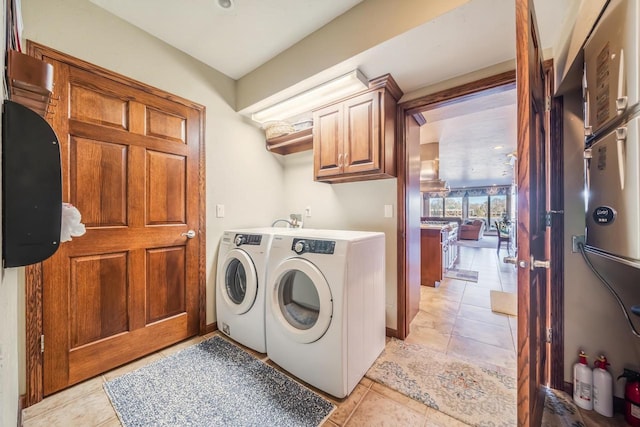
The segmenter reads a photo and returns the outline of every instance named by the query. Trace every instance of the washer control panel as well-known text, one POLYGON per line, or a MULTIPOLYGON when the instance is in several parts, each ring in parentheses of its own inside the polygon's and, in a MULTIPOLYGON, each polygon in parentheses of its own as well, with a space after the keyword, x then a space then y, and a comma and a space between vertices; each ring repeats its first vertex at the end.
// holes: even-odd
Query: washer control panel
POLYGON ((326 254, 333 254, 335 250, 336 241, 306 239, 294 238, 291 249, 298 255, 305 253, 326 254))
POLYGON ((258 247, 261 243, 262 235, 242 234, 236 234, 234 241, 234 242, 236 246, 247 245, 258 245, 258 247))

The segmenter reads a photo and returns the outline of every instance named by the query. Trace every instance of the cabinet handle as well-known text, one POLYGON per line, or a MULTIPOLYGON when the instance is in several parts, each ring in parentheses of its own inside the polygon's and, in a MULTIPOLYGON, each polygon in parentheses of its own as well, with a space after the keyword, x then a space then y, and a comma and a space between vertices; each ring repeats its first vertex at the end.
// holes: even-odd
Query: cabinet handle
POLYGON ((348 165, 348 153, 345 153, 344 156, 344 165, 348 165))
POLYGON ((338 154, 338 166, 341 167, 343 166, 342 160, 343 156, 342 154, 338 154))

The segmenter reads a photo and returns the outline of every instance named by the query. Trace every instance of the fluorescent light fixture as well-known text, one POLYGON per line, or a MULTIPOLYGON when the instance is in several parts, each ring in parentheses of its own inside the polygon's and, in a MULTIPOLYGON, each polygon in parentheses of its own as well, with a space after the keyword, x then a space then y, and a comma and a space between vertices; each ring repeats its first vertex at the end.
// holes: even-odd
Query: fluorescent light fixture
POLYGON ((276 104, 252 114, 251 119, 259 123, 281 120, 299 115, 321 106, 359 91, 366 89, 368 86, 368 80, 358 69, 331 80, 276 104))

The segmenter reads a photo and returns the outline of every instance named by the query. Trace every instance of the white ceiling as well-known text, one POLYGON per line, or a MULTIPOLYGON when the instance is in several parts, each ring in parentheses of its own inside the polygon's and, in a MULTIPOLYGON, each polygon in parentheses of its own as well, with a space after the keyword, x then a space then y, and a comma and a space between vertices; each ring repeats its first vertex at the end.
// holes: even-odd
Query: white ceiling
MULTIPOLYGON (((89 0, 103 8, 233 78, 237 79, 258 67, 362 1, 374 0, 234 0, 232 9, 225 11, 217 5, 217 0, 89 0)), ((515 0, 470 0, 468 3, 334 66, 325 72, 335 74, 336 68, 347 70, 358 68, 369 78, 390 73, 406 94, 451 78, 513 59, 515 55, 515 0)), ((440 175, 453 186, 472 186, 511 183, 511 175, 502 176, 505 154, 515 150, 515 107, 513 103, 445 120, 428 119, 431 138, 440 138, 440 175), (495 145, 509 147, 508 151, 492 150, 495 145)), ((543 48, 548 49, 554 45, 571 4, 580 0, 534 0, 543 48)))
POLYGON ((231 0, 232 8, 224 9, 218 5, 218 0, 90 0, 97 5, 234 79, 238 79, 267 61, 362 1, 358 0, 231 0))
POLYGON ((421 127, 421 143, 439 142, 440 179, 445 181, 452 188, 499 185, 508 185, 512 183, 514 169, 509 163, 510 159, 507 155, 516 151, 516 90, 512 89, 501 93, 486 96, 424 112, 427 124, 421 127))

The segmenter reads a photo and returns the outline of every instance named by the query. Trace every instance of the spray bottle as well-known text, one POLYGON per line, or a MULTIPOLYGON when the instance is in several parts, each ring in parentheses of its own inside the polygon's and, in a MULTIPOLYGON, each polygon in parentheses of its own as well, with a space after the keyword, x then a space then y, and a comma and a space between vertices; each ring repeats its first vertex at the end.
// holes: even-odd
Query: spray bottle
POLYGON ((576 404, 581 408, 588 410, 592 410, 593 408, 592 394, 593 378, 593 373, 587 363, 587 355, 581 350, 579 354, 579 361, 574 366, 574 384, 573 397, 576 404))
POLYGON ((602 415, 609 417, 613 417, 613 382, 612 375, 607 370, 607 365, 609 365, 605 356, 601 355, 594 363, 595 367, 593 370, 593 406, 595 411, 602 415))

